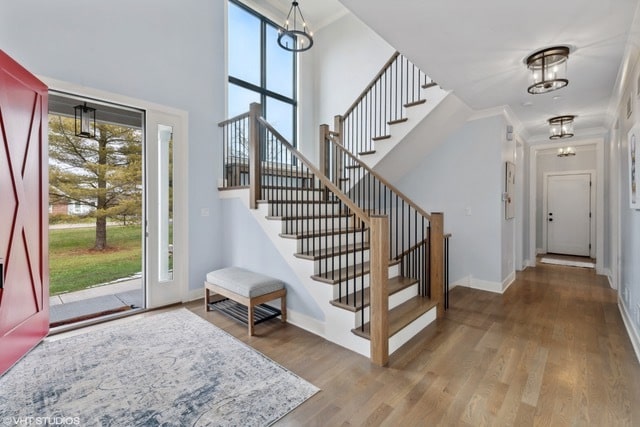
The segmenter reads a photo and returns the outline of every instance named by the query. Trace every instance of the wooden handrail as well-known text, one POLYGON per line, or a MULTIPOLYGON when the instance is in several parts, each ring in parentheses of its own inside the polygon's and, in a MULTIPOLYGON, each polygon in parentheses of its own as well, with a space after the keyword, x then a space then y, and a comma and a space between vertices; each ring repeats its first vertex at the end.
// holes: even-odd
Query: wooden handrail
POLYGON ((223 127, 229 124, 249 117, 249 112, 246 112, 225 120, 219 123, 218 124, 219 127, 223 127))
POLYGON ((372 175, 400 197, 405 202, 410 206, 414 208, 418 213, 429 220, 431 219, 431 215, 421 208, 403 193, 381 176, 359 159, 356 157, 345 148, 343 146, 336 144, 337 147, 345 153, 353 160, 357 162, 360 166, 372 175))
MULTIPOLYGON (((395 259, 398 260, 402 259, 402 258, 421 246, 428 242, 428 237, 415 244, 408 249, 401 253, 401 254, 397 255, 395 259)), ((445 233, 447 234, 443 234, 443 239, 448 239, 452 237, 452 233, 445 233)))
POLYGON ((375 84, 380 77, 385 73, 387 69, 395 60, 400 54, 397 50, 386 63, 385 63, 381 69, 358 97, 355 101, 347 110, 341 117, 347 117, 356 107, 360 102, 367 94, 369 91, 375 84))
POLYGON ((290 152, 307 167, 326 188, 333 193, 364 223, 369 226, 370 224, 370 220, 368 216, 356 203, 351 200, 336 186, 299 151, 292 145, 262 117, 258 117, 257 121, 264 126, 285 145, 286 145, 290 152))

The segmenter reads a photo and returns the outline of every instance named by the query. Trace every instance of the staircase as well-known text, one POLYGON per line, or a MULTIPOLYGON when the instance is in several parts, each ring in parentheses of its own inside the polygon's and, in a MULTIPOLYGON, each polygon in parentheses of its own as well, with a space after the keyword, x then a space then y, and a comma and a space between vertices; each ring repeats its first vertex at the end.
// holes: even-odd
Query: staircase
MULTIPOLYGON (((325 314, 324 324, 319 333, 331 341, 370 357, 375 364, 386 365, 389 355, 444 313, 444 255, 443 214, 425 213, 360 159, 371 146, 343 146, 349 134, 344 125, 351 122, 340 119, 337 130, 330 131, 326 125, 321 128, 321 157, 319 169, 262 118, 259 104, 252 104, 249 112, 221 123, 223 129, 225 188, 246 188, 239 191, 254 217, 293 269, 303 285, 325 314), (364 149, 358 156, 350 151, 364 149)), ((408 98, 409 89, 394 89, 403 99, 403 108, 424 104, 423 100, 408 98)), ((383 113, 381 119, 392 124, 405 122, 407 118, 383 113)), ((386 134, 373 135, 373 127, 366 131, 371 144, 388 139, 386 134)), ((420 84, 429 88, 435 84, 420 77, 420 84)), ((398 55, 386 65, 396 63, 398 55)), ((374 79, 369 91, 377 86, 374 79)), ((368 94, 359 99, 366 102, 368 94)), ((359 110, 356 102, 353 112, 359 110)))

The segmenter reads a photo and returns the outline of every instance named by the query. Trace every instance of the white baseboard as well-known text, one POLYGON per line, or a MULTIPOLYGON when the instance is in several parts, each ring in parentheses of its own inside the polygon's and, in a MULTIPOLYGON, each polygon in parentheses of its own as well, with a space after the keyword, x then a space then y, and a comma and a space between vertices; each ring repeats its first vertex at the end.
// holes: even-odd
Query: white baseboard
POLYGON ((471 276, 467 276, 460 279, 455 282, 449 284, 449 288, 450 290, 458 286, 468 287, 472 287, 470 285, 471 280, 471 276))
POLYGON ((204 298, 204 285, 202 288, 198 289, 192 289, 188 291, 186 298, 183 299, 183 303, 193 301, 204 298))
POLYGON ((502 289, 501 293, 504 293, 514 282, 516 278, 516 273, 514 269, 505 279, 502 284, 502 289))
POLYGON ((545 250, 542 248, 538 248, 537 247, 536 252, 538 255, 542 254, 546 254, 546 250, 545 250))
POLYGON ((473 278, 472 277, 469 287, 475 289, 496 293, 502 293, 503 291, 502 287, 502 283, 489 281, 473 278))
POLYGON ((463 278, 455 282, 450 284, 450 289, 451 289, 457 286, 461 286, 500 294, 504 293, 509 286, 515 281, 516 274, 514 270, 502 283, 498 282, 487 281, 475 278, 470 275, 463 278))
POLYGON ((298 327, 321 337, 325 337, 325 323, 317 319, 313 318, 309 316, 291 309, 287 308, 287 322, 292 324, 298 327))
POLYGON ((637 358, 640 363, 640 335, 633 322, 624 304, 619 295, 618 298, 618 304, 619 310, 628 334, 635 352, 637 358))
POLYGON ((613 281, 613 274, 610 268, 604 268, 602 274, 606 276, 610 287, 613 289, 617 289, 617 287, 615 283, 613 281))

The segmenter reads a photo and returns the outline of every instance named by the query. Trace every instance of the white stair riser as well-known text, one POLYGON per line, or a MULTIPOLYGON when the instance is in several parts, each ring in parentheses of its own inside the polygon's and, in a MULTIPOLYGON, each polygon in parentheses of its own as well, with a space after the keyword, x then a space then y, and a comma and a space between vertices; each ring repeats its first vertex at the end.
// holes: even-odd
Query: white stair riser
MULTIPOLYGON (((418 295, 418 285, 414 284, 394 294, 389 296, 389 303, 388 308, 390 310, 418 295)), ((354 327, 358 327, 362 325, 362 319, 361 310, 357 310, 354 314, 354 327)), ((365 323, 369 322, 370 318, 369 319, 370 312, 369 307, 365 307, 364 312, 364 319, 365 323)))
MULTIPOLYGON (((363 233, 357 232, 355 233, 351 232, 349 233, 344 233, 332 235, 320 236, 312 238, 298 239, 298 253, 302 253, 320 249, 340 246, 348 244, 362 243, 363 233)), ((364 238, 367 239, 367 233, 364 233, 364 238)))
POLYGON ((320 272, 337 270, 355 264, 360 264, 369 261, 369 250, 357 251, 314 261, 314 270, 315 274, 320 274, 320 272))
POLYGON ((295 204, 297 203, 273 203, 269 205, 269 215, 274 216, 306 216, 330 214, 338 214, 341 205, 336 203, 331 203, 327 204, 323 203, 295 204))
POLYGON ((331 229, 347 228, 350 224, 350 217, 336 217, 332 218, 303 219, 299 220, 282 220, 282 233, 289 234, 294 234, 298 232, 304 232, 308 230, 331 229))
POLYGON ((368 288, 370 285, 370 276, 367 272, 366 274, 349 279, 344 281, 339 284, 333 285, 333 300, 340 298, 353 293, 359 291, 363 288, 368 288), (340 292, 340 286, 342 286, 342 295, 340 292))
MULTIPOLYGON (((332 285, 334 290, 333 295, 334 300, 339 298, 344 295, 350 294, 356 291, 358 291, 364 288, 368 288, 370 284, 370 275, 368 272, 363 275, 340 282, 332 285), (340 293, 340 286, 342 286, 342 296, 340 293)), ((394 265, 394 267, 389 267, 389 279, 393 278, 397 276, 397 270, 394 265)))
POLYGON ((429 325, 436 320, 436 307, 434 307, 406 326, 396 334, 389 338, 389 355, 393 354, 395 351, 429 325))

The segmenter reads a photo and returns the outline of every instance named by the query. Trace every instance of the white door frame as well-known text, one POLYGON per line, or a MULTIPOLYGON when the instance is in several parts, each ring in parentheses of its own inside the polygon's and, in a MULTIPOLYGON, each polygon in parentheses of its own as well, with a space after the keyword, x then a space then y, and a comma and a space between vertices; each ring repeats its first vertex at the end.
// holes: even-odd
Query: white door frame
POLYGON ((616 121, 611 132, 611 136, 609 148, 609 192, 610 198, 609 217, 611 222, 610 253, 610 262, 609 281, 612 288, 619 289, 620 285, 619 281, 621 265, 621 237, 620 215, 622 199, 620 191, 620 176, 622 168, 620 166, 620 154, 621 152, 620 147, 622 142, 619 121, 616 121))
POLYGON ((576 170, 574 171, 546 172, 543 176, 543 201, 542 240, 542 247, 545 253, 548 252, 548 223, 547 219, 548 209, 548 177, 553 176, 583 175, 590 174, 590 180, 592 184, 590 188, 590 210, 592 215, 590 219, 590 257, 594 258, 596 253, 595 249, 596 225, 597 216, 596 211, 596 201, 597 193, 595 184, 597 175, 596 170, 576 170))
MULTIPOLYGON (((136 108, 145 111, 145 116, 156 113, 174 117, 178 124, 174 136, 174 179, 173 183, 174 193, 174 243, 173 270, 175 286, 174 291, 151 299, 147 292, 147 309, 189 300, 188 275, 188 202, 188 131, 188 115, 186 111, 122 95, 83 86, 42 76, 36 76, 41 80, 52 90, 63 92, 136 108)), ((145 144, 148 143, 149 137, 145 128, 145 144)), ((148 282, 146 286, 148 291, 153 284, 148 282)))
MULTIPOLYGON (((545 143, 545 144, 530 145, 529 174, 529 255, 528 262, 529 266, 535 266, 537 253, 536 244, 536 201, 537 185, 536 181, 537 173, 537 156, 539 150, 558 149, 559 143, 545 143)), ((604 250, 603 246, 604 238, 604 191, 596 191, 596 225, 595 240, 591 246, 595 246, 596 270, 596 274, 604 274, 603 259, 604 250)), ((601 137, 579 141, 572 141, 570 145, 574 147, 589 145, 596 145, 596 189, 604 189, 604 141, 601 137)))

